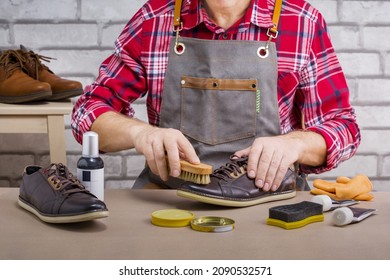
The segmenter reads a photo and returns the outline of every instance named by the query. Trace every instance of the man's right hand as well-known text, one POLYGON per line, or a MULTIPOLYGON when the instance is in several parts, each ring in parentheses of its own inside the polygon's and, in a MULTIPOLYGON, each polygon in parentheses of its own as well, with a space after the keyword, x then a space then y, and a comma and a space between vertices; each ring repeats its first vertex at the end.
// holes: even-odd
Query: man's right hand
POLYGON ((178 130, 170 128, 163 128, 148 126, 139 130, 134 136, 134 145, 137 152, 144 155, 147 163, 149 167, 154 174, 159 175, 162 180, 167 181, 169 176, 177 177, 181 174, 180 159, 183 159, 195 164, 201 163, 193 147, 186 137, 178 130))

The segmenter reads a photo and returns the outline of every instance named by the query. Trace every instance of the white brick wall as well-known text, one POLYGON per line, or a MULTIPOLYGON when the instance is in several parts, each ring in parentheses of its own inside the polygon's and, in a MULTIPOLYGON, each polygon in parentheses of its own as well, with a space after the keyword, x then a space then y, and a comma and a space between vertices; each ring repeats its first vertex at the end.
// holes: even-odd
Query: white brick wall
MULTIPOLYGON (((359 123, 362 130, 362 142, 356 156, 329 173, 309 177, 313 179, 319 177, 331 180, 340 175, 353 176, 358 173, 365 173, 373 180, 375 189, 390 191, 390 60, 390 18, 388 14, 390 7, 390 0, 367 0, 363 1, 347 0, 308 0, 321 11, 327 21, 332 40, 347 78, 351 91, 351 102, 355 106, 359 123)), ((0 49, 16 48, 22 44, 44 55, 57 58, 47 65, 58 75, 78 80, 85 85, 92 82, 96 76, 100 62, 113 51, 113 43, 125 24, 146 0, 118 0, 114 1, 96 0, 64 0, 60 1, 38 0, 1 0, 0 5, 0 49)), ((19 135, 9 134, 0 134, 0 186, 18 186, 24 166, 30 164, 49 165, 48 140, 44 135, 36 134, 19 135)), ((119 153, 103 155, 107 188, 129 188, 144 165, 143 158, 132 150, 119 153)), ((81 151, 80 145, 75 141, 69 128, 70 119, 66 116, 66 141, 68 164, 69 168, 74 171, 81 151)), ((137 117, 146 120, 146 112, 143 100, 136 104, 137 117)))

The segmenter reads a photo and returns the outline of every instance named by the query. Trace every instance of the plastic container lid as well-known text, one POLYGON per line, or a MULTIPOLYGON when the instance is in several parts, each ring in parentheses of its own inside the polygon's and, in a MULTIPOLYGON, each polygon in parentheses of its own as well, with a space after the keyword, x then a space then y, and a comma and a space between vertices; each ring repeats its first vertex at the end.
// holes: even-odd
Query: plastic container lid
POLYGON ((152 213, 152 216, 151 223, 157 226, 168 227, 182 227, 189 226, 191 221, 194 217, 194 214, 190 212, 185 210, 175 209, 166 209, 162 210, 159 210, 152 213))
POLYGON ((82 157, 99 157, 99 153, 98 144, 99 143, 98 134, 92 131, 90 131, 83 134, 82 157))
POLYGON ((315 195, 311 200, 311 202, 317 203, 322 205, 323 207, 323 212, 329 211, 332 207, 332 201, 330 197, 326 195, 315 195))
POLYGON ((207 232, 215 232, 217 233, 230 231, 234 229, 235 221, 229 218, 221 217, 207 216, 202 217, 196 218, 191 221, 191 228, 198 231, 207 232))
POLYGON ((343 207, 336 209, 333 213, 332 218, 333 224, 337 226, 341 226, 349 224, 353 221, 353 213, 351 209, 347 207, 343 207))

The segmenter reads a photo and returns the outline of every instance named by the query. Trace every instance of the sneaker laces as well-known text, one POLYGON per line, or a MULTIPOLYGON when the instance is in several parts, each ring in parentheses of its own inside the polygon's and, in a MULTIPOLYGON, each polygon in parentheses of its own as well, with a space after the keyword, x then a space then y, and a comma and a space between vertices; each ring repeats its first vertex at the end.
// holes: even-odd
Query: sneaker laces
POLYGON ((214 170, 212 174, 209 176, 214 177, 227 181, 225 180, 232 178, 232 174, 235 177, 246 172, 247 170, 247 162, 248 158, 246 157, 239 157, 235 155, 234 155, 230 157, 230 162, 227 163, 219 168, 214 170))
POLYGON ((89 192, 73 174, 69 170, 65 165, 61 163, 57 164, 52 163, 44 172, 47 173, 48 179, 49 184, 56 190, 61 192, 66 196, 70 195, 74 193, 85 192, 89 192))

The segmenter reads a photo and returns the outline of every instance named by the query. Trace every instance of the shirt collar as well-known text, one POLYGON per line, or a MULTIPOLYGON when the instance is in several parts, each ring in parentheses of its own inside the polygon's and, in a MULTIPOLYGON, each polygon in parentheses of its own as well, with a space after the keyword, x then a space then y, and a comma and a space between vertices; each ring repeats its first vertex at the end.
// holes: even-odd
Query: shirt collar
MULTIPOLYGON (((274 4, 275 0, 252 0, 244 18, 244 20, 240 25, 239 30, 248 28, 250 23, 251 23, 260 27, 267 28, 272 27, 272 21, 271 17, 274 4)), ((197 26, 202 23, 211 22, 211 21, 205 12, 202 12, 201 0, 183 0, 182 14, 183 28, 189 30, 197 26)))

